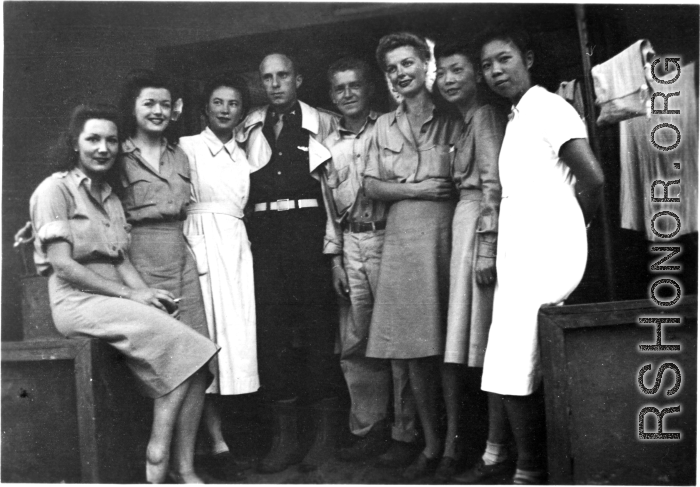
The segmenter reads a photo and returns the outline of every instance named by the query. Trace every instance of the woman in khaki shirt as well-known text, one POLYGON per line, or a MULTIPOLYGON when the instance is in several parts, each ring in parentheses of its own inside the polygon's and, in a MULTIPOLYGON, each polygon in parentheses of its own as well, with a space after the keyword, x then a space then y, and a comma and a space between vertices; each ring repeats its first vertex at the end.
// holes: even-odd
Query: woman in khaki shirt
POLYGON ((30 198, 30 210, 35 236, 35 262, 40 273, 49 276, 49 289, 53 319, 58 330, 67 337, 89 337, 104 340, 124 354, 144 393, 154 399, 154 420, 147 451, 146 481, 156 483, 164 482, 170 465, 173 479, 193 481, 198 479, 194 473, 192 452, 198 419, 186 405, 203 398, 203 392, 193 385, 204 380, 204 367, 217 352, 217 347, 209 340, 167 314, 166 308, 177 308, 171 292, 147 286, 128 258, 129 228, 119 201, 107 181, 118 152, 117 112, 112 108, 79 106, 73 112, 67 138, 66 171, 54 174, 42 182, 30 198), (170 463, 170 445, 174 438, 173 462, 170 463))
POLYGON ((395 111, 378 117, 370 143, 364 181, 367 197, 390 202, 379 280, 366 354, 369 357, 408 361, 409 378, 425 437, 425 448, 402 475, 411 482, 434 471, 440 459, 442 443, 438 430, 438 390, 440 356, 444 353, 449 283, 451 228, 455 202, 451 171, 455 143, 461 130, 461 120, 436 109, 425 84, 430 51, 424 39, 409 33, 389 34, 381 39, 377 51, 377 60, 404 101, 395 111))
MULTIPOLYGON (((506 116, 502 107, 487 103, 483 92, 478 89, 477 78, 478 61, 467 42, 439 43, 435 46, 436 70, 436 87, 441 97, 459 111, 464 121, 464 130, 455 148, 456 153, 452 173, 453 180, 460 194, 452 225, 453 234, 450 276, 450 293, 446 345, 442 376, 442 384, 447 416, 447 431, 443 458, 435 477, 446 480, 453 476, 464 453, 465 437, 458 433, 464 400, 472 400, 476 391, 471 391, 465 396, 465 378, 476 373, 480 377, 492 316, 493 299, 496 277, 496 247, 501 188, 498 172, 498 158, 505 130, 506 116)), ((489 398, 490 427, 505 415, 501 404, 489 398)), ((490 431, 489 441, 501 440, 490 431)))
MULTIPOLYGON (((129 257, 146 283, 167 290, 179 299, 179 320, 209 339, 209 336, 201 289, 194 257, 188 247, 183 232, 183 223, 190 200, 190 169, 187 157, 172 134, 171 120, 175 111, 175 91, 170 80, 150 70, 139 70, 130 73, 123 91, 120 104, 124 126, 122 152, 118 159, 120 178, 119 194, 128 222, 132 227, 129 257)), ((191 416, 198 421, 202 414, 204 394, 207 384, 206 380, 199 380, 191 386, 198 390, 191 403, 184 404, 191 410, 191 416)))

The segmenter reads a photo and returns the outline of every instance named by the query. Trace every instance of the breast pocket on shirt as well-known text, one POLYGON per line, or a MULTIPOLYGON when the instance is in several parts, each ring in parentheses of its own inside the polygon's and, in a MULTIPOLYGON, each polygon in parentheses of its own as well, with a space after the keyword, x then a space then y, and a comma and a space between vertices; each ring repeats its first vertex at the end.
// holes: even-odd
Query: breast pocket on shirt
POLYGON ((334 199, 336 203, 338 212, 342 214, 354 201, 354 194, 352 182, 350 176, 350 166, 341 167, 338 171, 333 171, 333 177, 329 177, 329 186, 333 191, 334 199))
POLYGON ((384 179, 389 180, 395 179, 395 175, 401 175, 405 173, 400 167, 402 163, 406 163, 408 161, 402 161, 402 157, 403 141, 398 141, 388 140, 384 143, 379 143, 382 167, 380 169, 383 173, 384 179))
POLYGON ((416 176, 416 180, 420 181, 429 178, 450 178, 452 173, 452 167, 454 162, 455 152, 455 147, 447 144, 435 144, 435 145, 421 149, 421 154, 420 164, 416 176))
POLYGON ((105 242, 105 232, 102 226, 106 223, 101 220, 97 221, 95 216, 91 219, 90 214, 85 203, 82 199, 76 198, 76 205, 69 214, 69 222, 73 239, 72 243, 74 256, 85 256, 97 249, 102 250, 102 246, 105 242))
POLYGON ((127 196, 125 199, 125 211, 134 211, 146 207, 156 205, 154 193, 151 182, 145 179, 139 178, 135 178, 128 181, 126 191, 127 196))
POLYGON ((181 181, 189 186, 191 179, 189 171, 185 169, 179 169, 176 171, 179 176, 181 181))

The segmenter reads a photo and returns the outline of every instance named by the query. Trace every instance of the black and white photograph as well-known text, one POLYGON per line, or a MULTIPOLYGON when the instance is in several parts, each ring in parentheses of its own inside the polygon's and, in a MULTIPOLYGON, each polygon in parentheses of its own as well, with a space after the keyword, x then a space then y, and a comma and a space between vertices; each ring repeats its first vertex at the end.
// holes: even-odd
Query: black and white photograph
POLYGON ((94 484, 697 485, 698 118, 700 5, 696 3, 602 3, 179 1, 5 1, 3 6, 2 228, 0 482, 94 484))

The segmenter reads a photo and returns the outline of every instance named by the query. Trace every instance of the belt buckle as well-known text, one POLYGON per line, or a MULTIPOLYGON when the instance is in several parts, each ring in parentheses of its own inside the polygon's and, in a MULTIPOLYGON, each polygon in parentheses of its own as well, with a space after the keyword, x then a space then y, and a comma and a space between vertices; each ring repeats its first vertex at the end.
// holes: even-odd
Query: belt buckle
POLYGON ((277 205, 277 211, 288 211, 290 208, 289 204, 290 200, 288 199, 280 199, 276 201, 277 205))

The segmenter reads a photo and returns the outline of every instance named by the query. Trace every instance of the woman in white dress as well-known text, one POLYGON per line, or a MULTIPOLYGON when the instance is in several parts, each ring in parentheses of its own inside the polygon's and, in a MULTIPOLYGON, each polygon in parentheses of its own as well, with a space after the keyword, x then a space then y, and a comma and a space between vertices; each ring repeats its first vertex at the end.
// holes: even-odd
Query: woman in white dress
POLYGON ((540 484, 547 478, 543 446, 544 441, 544 412, 540 387, 541 377, 537 331, 537 314, 541 305, 562 303, 578 285, 584 273, 587 257, 586 226, 595 214, 603 185, 603 173, 586 139, 586 129, 575 110, 563 99, 532 83, 530 70, 534 61, 534 54, 529 48, 527 34, 518 30, 500 26, 485 33, 480 37, 481 68, 488 86, 497 94, 508 99, 513 105, 499 157, 499 170, 502 187, 502 194, 496 267, 498 280, 494 300, 493 315, 484 362, 482 388, 501 397, 515 438, 518 454, 514 484, 540 484))
POLYGON ((180 145, 188 156, 191 170, 191 200, 184 228, 186 238, 195 255, 204 301, 210 338, 222 348, 216 362, 215 379, 207 390, 203 417, 211 442, 211 453, 219 466, 230 472, 235 463, 222 434, 220 413, 213 395, 235 395, 256 392, 259 387, 256 344, 256 321, 254 296, 252 255, 243 219, 243 211, 248 199, 250 179, 246 156, 233 137, 234 128, 243 117, 248 107, 249 94, 245 81, 234 76, 218 75, 207 83, 203 95, 204 112, 208 125, 201 134, 180 138, 180 145))

